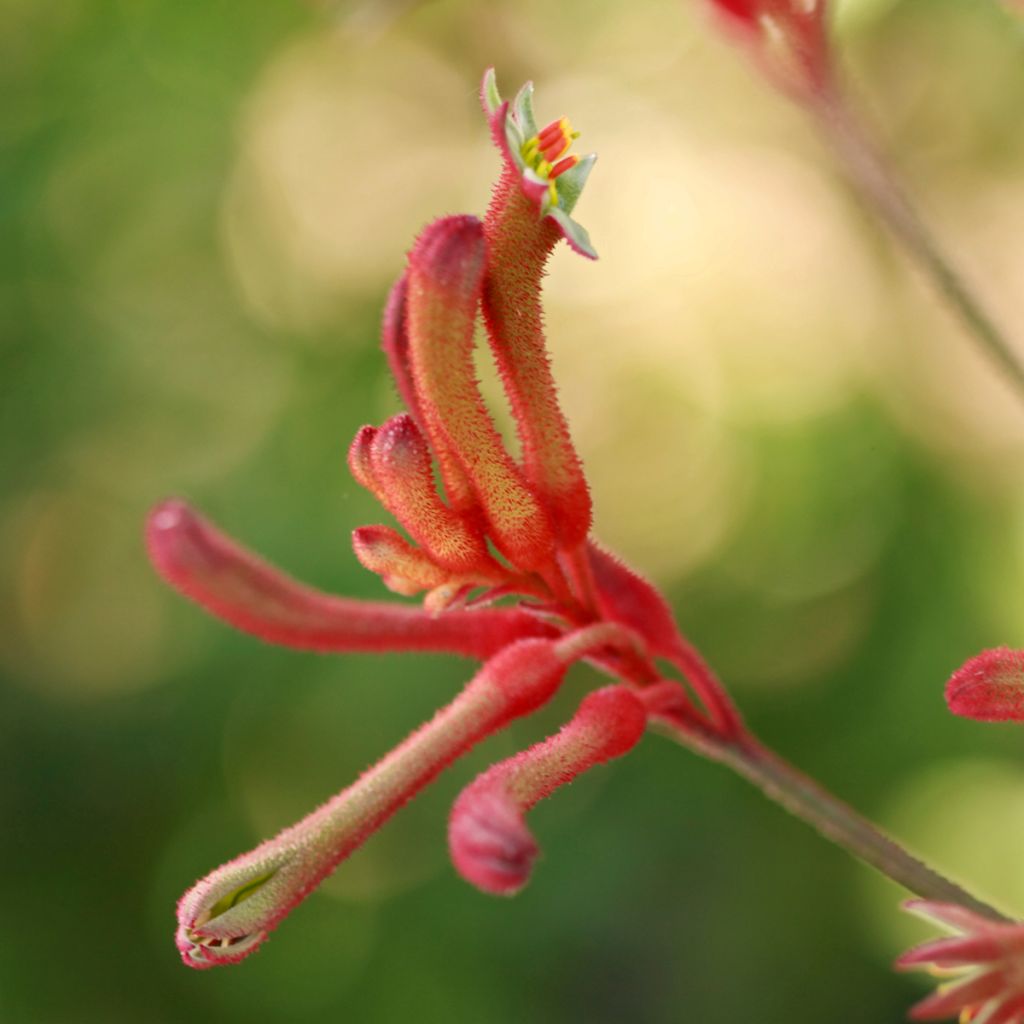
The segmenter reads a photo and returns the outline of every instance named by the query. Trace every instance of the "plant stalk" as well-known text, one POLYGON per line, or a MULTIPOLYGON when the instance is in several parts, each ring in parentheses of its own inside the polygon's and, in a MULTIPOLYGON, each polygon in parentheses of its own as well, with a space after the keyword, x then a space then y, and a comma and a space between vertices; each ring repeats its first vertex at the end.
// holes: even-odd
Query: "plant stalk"
POLYGON ((756 786, 769 798, 814 828, 817 832, 921 898, 960 905, 994 921, 1007 922, 1015 920, 989 905, 911 854, 898 843, 884 834, 869 821, 814 780, 748 735, 729 743, 708 736, 697 739, 670 725, 666 732, 673 738, 707 757, 727 765, 756 786))
POLYGON ((821 131, 853 187, 887 226, 931 281, 977 342, 982 346, 1024 398, 1024 360, 969 284, 956 269, 914 206, 893 170, 843 96, 834 84, 813 100, 811 107, 821 131))

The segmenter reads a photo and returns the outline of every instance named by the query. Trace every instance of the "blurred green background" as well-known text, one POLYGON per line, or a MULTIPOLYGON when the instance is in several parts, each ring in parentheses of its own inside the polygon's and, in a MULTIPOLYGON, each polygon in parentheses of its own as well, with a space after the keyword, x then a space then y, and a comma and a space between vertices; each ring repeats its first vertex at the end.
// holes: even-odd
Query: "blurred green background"
MULTIPOLYGON (((303 579, 345 594, 381 597, 380 584, 357 567, 346 534, 383 516, 347 476, 343 454, 355 430, 397 408, 376 340, 381 303, 416 231, 435 214, 483 210, 497 165, 475 97, 483 67, 496 64, 504 91, 534 78, 540 116, 567 113, 601 157, 578 211, 603 258, 595 265, 559 250, 546 287, 553 361, 596 496, 598 535, 667 588, 685 628, 726 678, 758 733, 941 866, 1012 909, 1024 910, 1024 746, 1019 730, 952 720, 940 699, 947 674, 984 645, 1024 645, 1024 413, 844 188, 802 116, 755 79, 693 0, 312 4, 153 0, 6 0, 0 7, 0 609, 0 1020, 8 1024, 216 1021, 504 1022, 878 1022, 899 1020, 925 983, 890 973, 891 957, 924 932, 896 910, 900 893, 767 803, 743 782, 656 737, 537 809, 532 820, 546 853, 528 890, 511 902, 485 897, 459 881, 446 861, 444 825, 452 797, 483 766, 555 728, 594 679, 579 670, 555 707, 478 750, 402 813, 241 967, 188 972, 172 946, 174 900, 193 879, 319 804, 449 698, 472 669, 455 658, 314 656, 270 648, 218 624, 162 587, 146 563, 139 534, 147 507, 168 494, 186 495, 232 533, 303 579)), ((981 0, 850 0, 838 11, 839 46, 865 104, 940 230, 1007 323, 1020 328, 1024 287, 1024 30, 1009 9, 981 0)))

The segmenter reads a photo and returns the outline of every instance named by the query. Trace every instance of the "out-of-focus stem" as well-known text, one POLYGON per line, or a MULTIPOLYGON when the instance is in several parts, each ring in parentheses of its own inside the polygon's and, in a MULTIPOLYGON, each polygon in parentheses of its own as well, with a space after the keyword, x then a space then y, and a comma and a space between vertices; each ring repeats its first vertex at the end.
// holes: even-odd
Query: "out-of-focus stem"
POLYGON ((875 213, 881 218, 932 282, 972 335, 989 353, 1024 398, 1024 361, 967 281, 962 277, 914 206, 896 174, 844 97, 839 86, 831 86, 809 103, 825 139, 832 149, 850 182, 875 213))
POLYGON ((712 759, 727 765, 756 786, 768 797, 811 826, 825 838, 840 846, 911 892, 923 898, 958 904, 995 921, 1013 920, 979 899, 914 856, 835 795, 748 735, 735 742, 722 742, 711 736, 696 738, 693 733, 685 734, 666 723, 673 738, 712 759))

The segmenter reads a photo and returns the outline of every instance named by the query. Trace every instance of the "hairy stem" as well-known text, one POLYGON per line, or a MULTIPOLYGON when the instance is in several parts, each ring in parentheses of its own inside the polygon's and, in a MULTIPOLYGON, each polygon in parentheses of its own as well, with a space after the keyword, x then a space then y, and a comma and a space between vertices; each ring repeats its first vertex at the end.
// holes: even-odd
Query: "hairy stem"
POLYGON ((672 737, 714 760, 726 764, 755 785, 769 798, 811 826, 823 837, 840 846, 911 892, 923 898, 958 904, 996 921, 1013 920, 973 895, 914 856, 835 795, 748 735, 734 743, 724 743, 710 736, 697 739, 684 735, 677 729, 669 729, 672 737))
POLYGON ((888 227, 931 281, 977 342, 987 351, 1024 398, 1024 361, 970 285, 958 272, 927 225, 922 219, 896 175, 837 88, 825 90, 813 107, 820 128, 851 183, 866 202, 888 227))

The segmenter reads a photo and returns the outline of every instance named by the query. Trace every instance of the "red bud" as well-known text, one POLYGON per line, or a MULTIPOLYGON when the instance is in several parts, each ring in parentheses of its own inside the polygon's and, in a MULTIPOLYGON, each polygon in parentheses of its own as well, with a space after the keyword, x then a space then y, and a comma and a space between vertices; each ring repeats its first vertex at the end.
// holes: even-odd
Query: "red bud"
POLYGON ((464 790, 454 805, 449 826, 449 846, 454 865, 461 875, 480 889, 497 894, 513 894, 527 883, 538 848, 522 817, 535 804, 592 767, 625 754, 641 739, 647 719, 643 703, 628 686, 610 686, 586 696, 574 717, 557 734, 519 754, 492 767, 464 790))
POLYGON ((945 692, 948 707, 954 714, 981 721, 1024 721, 1024 651, 1002 647, 985 651, 968 660, 948 681, 945 692))

